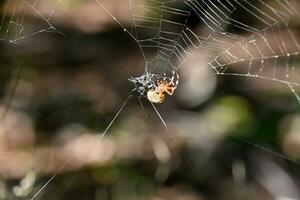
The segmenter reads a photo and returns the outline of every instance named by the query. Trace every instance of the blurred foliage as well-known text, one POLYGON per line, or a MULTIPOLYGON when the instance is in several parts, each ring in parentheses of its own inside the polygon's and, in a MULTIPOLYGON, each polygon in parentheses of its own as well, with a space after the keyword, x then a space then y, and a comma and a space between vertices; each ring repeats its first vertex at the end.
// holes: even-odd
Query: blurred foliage
MULTIPOLYGON (((105 200, 164 199, 187 200, 222 199, 272 199, 273 192, 264 183, 273 181, 285 188, 299 188, 299 172, 300 138, 289 140, 290 133, 300 132, 291 128, 293 120, 300 117, 300 107, 296 99, 286 90, 281 94, 273 88, 259 90, 259 87, 250 87, 251 81, 242 77, 217 77, 217 84, 213 94, 202 103, 194 106, 188 106, 177 96, 168 99, 165 104, 158 106, 158 110, 169 126, 167 131, 147 100, 141 99, 142 107, 136 94, 128 103, 106 135, 101 140, 99 136, 107 128, 132 87, 127 78, 143 73, 144 68, 142 58, 134 41, 110 19, 103 18, 104 28, 91 32, 84 30, 84 18, 80 29, 68 24, 71 17, 63 16, 60 22, 58 17, 55 26, 64 34, 43 33, 14 44, 1 40, 0 94, 1 98, 0 112, 5 113, 1 117, 0 159, 3 166, 0 169, 0 199, 28 199, 34 195, 51 179, 50 183, 39 194, 37 199, 98 199, 105 200), (293 144, 292 152, 286 148, 293 144)), ((69 1, 60 5, 62 10, 74 10, 79 13, 81 8, 86 6, 85 13, 96 14, 84 1, 69 1)), ((44 26, 35 15, 26 14, 27 26, 44 26)), ((192 27, 201 26, 191 20, 192 27)), ((2 11, 5 21, 9 21, 9 15, 5 17, 2 11)), ((299 189, 295 191, 295 195, 299 197, 299 189)), ((204 74, 210 78, 216 75, 204 74)), ((240 12, 235 17, 240 17, 240 12)))

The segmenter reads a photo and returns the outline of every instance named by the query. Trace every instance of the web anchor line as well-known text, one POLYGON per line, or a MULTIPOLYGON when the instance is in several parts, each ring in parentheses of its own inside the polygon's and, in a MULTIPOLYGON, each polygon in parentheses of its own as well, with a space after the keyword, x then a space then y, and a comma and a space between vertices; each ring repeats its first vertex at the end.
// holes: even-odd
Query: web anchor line
MULTIPOLYGON (((167 72, 177 71, 183 67, 188 58, 199 56, 203 52, 207 53, 208 60, 204 67, 211 68, 217 76, 227 76, 257 79, 276 82, 285 85, 292 93, 300 106, 300 97, 297 90, 300 86, 299 78, 292 79, 292 75, 298 75, 298 67, 291 67, 292 60, 300 55, 300 46, 290 24, 293 17, 300 17, 292 1, 284 0, 265 1, 261 0, 224 0, 161 0, 150 0, 146 1, 138 0, 129 0, 129 5, 132 10, 132 22, 127 24, 118 19, 112 10, 105 6, 106 1, 100 0, 94 0, 100 9, 113 19, 123 30, 127 34, 136 42, 145 63, 144 71, 141 76, 128 79, 135 84, 136 92, 145 97, 147 91, 158 84, 157 79, 164 77, 172 79, 167 72), (238 12, 246 15, 250 19, 236 18, 238 12), (279 70, 284 64, 286 76, 279 70), (198 28, 193 27, 196 20, 200 24, 198 28), (268 71, 268 66, 273 68, 268 71), (190 22, 193 15, 193 23, 190 22), (255 67, 261 67, 257 71, 255 67), (234 68, 235 64, 239 67, 234 68)), ((65 34, 57 30, 52 19, 63 0, 57 0, 47 15, 38 7, 41 0, 30 1, 22 0, 26 8, 30 10, 36 19, 40 19, 46 27, 26 33, 27 27, 25 9, 21 15, 17 4, 13 6, 10 1, 5 5, 0 30, 2 34, 0 40, 17 44, 21 41, 45 32, 52 33, 65 34)), ((132 97, 130 93, 99 138, 102 139, 111 128, 122 111, 132 97)), ((63 170, 64 166, 53 176, 47 182, 32 198, 36 198, 55 177, 63 170)), ((154 104, 150 102, 155 112, 167 130, 167 124, 154 104)), ((259 148, 270 151, 255 144, 259 148)), ((282 154, 275 155, 285 158, 282 154)))
MULTIPOLYGON (((134 91, 131 91, 128 96, 122 104, 121 106, 113 118, 105 129, 99 136, 99 142, 105 136, 110 129, 111 127, 114 123, 117 118, 129 101, 132 97, 132 92, 134 91)), ((32 200, 36 199, 41 192, 54 180, 56 176, 57 176, 66 168, 69 163, 70 161, 71 163, 71 157, 70 160, 65 161, 64 163, 56 173, 33 195, 30 200, 32 200)), ((77 176, 77 174, 75 174, 72 179, 74 179, 75 176, 77 176)), ((97 134, 99 134, 99 131, 97 131, 97 134)), ((80 167, 81 168, 84 166, 80 167)))

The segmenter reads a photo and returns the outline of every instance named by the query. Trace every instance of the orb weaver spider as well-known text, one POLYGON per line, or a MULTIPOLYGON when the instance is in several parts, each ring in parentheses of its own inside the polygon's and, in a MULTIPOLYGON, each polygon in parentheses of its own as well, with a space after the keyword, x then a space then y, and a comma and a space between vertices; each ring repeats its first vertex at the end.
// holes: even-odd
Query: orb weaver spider
POLYGON ((165 73, 162 77, 156 74, 151 74, 147 73, 139 77, 132 77, 128 80, 132 82, 133 82, 135 86, 134 90, 138 92, 141 96, 145 96, 145 93, 148 100, 153 103, 162 103, 164 102, 166 98, 165 93, 166 93, 171 96, 173 94, 179 83, 179 77, 178 73, 174 70, 173 69, 171 78, 168 78, 165 73))

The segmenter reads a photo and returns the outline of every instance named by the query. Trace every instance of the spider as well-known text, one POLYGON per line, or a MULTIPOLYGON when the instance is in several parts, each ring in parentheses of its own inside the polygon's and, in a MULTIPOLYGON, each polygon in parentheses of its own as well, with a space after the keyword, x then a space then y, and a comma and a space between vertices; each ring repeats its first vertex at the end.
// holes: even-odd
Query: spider
POLYGON ((147 74, 147 73, 139 77, 130 78, 129 80, 134 83, 135 87, 134 91, 135 89, 142 96, 147 95, 147 98, 150 102, 155 103, 162 103, 164 102, 166 98, 165 93, 172 96, 179 83, 179 77, 178 73, 174 70, 173 69, 171 78, 166 77, 166 74, 162 77, 156 74, 147 74))

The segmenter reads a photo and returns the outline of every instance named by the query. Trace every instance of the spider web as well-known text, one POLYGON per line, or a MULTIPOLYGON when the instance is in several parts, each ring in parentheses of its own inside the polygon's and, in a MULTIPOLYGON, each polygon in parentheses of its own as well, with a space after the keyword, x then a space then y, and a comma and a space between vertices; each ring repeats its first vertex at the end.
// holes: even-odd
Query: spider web
MULTIPOLYGON (((195 1, 191 0, 187 1, 157 1, 131 1, 133 13, 132 20, 132 29, 126 29, 123 25, 124 31, 128 32, 137 42, 145 59, 145 69, 146 73, 158 73, 169 72, 173 69, 179 69, 188 57, 199 57, 199 59, 205 57, 208 61, 207 66, 211 68, 217 75, 246 77, 269 80, 283 84, 287 86, 295 96, 300 104, 300 99, 295 88, 299 86, 299 72, 294 64, 299 54, 300 47, 295 35, 293 28, 290 27, 290 21, 300 16, 294 6, 296 2, 286 1, 261 1, 263 0, 251 1, 246 0, 240 1, 215 1, 207 0, 195 1), (198 17, 198 23, 202 24, 202 31, 194 31, 189 25, 189 19, 192 13, 198 17), (244 19, 238 19, 231 17, 237 14, 241 14, 245 15, 244 19), (208 53, 204 56, 197 53, 199 49, 204 50, 208 53), (255 24, 248 24, 252 20, 255 24), (229 69, 233 67, 234 71, 229 69)), ((105 9, 112 17, 114 16, 109 10, 105 9)), ((104 7, 100 1, 97 1, 100 6, 104 7)), ((114 19, 121 25, 115 17, 114 19)))
POLYGON ((38 5, 43 1, 36 0, 32 1, 25 0, 19 1, 9 0, 11 1, 5 1, 4 5, 2 6, 3 14, 0 27, 1 36, 0 37, 1 40, 6 41, 13 43, 17 43, 17 42, 34 36, 46 32, 54 32, 59 33, 50 21, 52 16, 62 0, 58 0, 53 6, 53 8, 47 13, 43 13, 38 9, 38 5), (25 19, 27 15, 35 16, 38 20, 37 27, 30 26, 27 29, 27 23, 28 23, 25 19))
MULTIPOLYGON (((99 6, 99 11, 108 15, 137 43, 144 61, 145 69, 145 74, 171 74, 173 70, 183 70, 185 62, 188 58, 193 57, 207 60, 206 66, 198 67, 209 67, 218 76, 232 76, 266 80, 275 82, 287 86, 300 105, 300 98, 297 92, 300 85, 299 69, 297 62, 300 52, 300 47, 294 24, 299 18, 297 3, 293 1, 283 0, 264 1, 260 0, 224 0, 197 0, 166 0, 162 1, 156 0, 132 0, 120 2, 104 0, 89 0, 99 6), (114 8, 121 5, 130 13, 124 21, 114 8), (197 28, 198 23, 202 26, 197 28)), ((20 43, 38 35, 46 33, 66 35, 57 29, 55 23, 55 16, 64 0, 50 2, 52 6, 47 5, 47 10, 43 9, 43 4, 50 1, 42 0, 24 0, 18 1, 8 0, 2 6, 3 16, 0 27, 0 40, 18 45, 20 43)), ((109 125, 110 127, 127 102, 128 98, 109 125)), ((161 121, 165 124, 163 118, 159 115, 161 121)), ((53 176, 47 184, 54 178, 53 176)), ((159 114, 155 107, 155 111, 159 114)))
MULTIPOLYGON (((118 5, 119 2, 94 0, 106 12, 137 42, 145 62, 145 72, 161 74, 165 72, 169 73, 174 69, 178 69, 184 65, 185 60, 189 57, 207 58, 207 67, 211 68, 217 75, 240 76, 269 80, 286 85, 296 97, 300 104, 300 100, 295 88, 299 86, 299 71, 295 64, 300 51, 300 46, 294 31, 290 23, 299 17, 294 2, 285 0, 267 1, 258 0, 252 1, 246 0, 240 1, 228 0, 223 2, 206 0, 198 1, 191 0, 185 1, 174 0, 168 1, 160 1, 152 0, 148 1, 134 0, 128 1, 127 7, 131 12, 131 25, 121 23, 114 13, 107 8, 106 4, 118 5), (190 21, 202 24, 201 31, 194 30, 190 21), (238 20, 233 16, 243 13, 245 17, 238 20), (199 55, 199 49, 204 50, 205 55, 199 55), (255 23, 249 24, 249 20, 255 23)), ((53 8, 45 11, 41 8, 44 1, 40 0, 30 1, 26 0, 18 1, 9 0, 3 6, 3 15, 0 27, 0 40, 16 43, 45 32, 64 34, 54 27, 51 20, 62 1, 51 2, 53 8), (27 15, 33 15, 38 21, 36 27, 27 25, 25 19, 27 15)))

